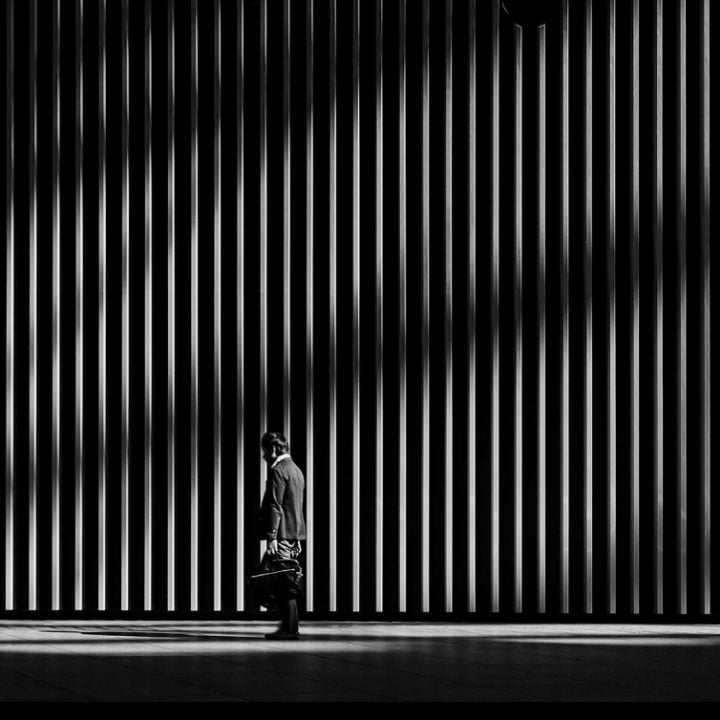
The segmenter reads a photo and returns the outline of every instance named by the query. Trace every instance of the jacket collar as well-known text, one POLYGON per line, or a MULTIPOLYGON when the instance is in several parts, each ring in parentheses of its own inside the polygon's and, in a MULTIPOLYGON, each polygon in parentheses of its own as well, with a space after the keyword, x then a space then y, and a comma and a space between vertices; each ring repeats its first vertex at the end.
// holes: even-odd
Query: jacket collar
POLYGON ((291 457, 289 454, 285 453, 278 456, 271 466, 271 468, 275 468, 279 463, 291 457))

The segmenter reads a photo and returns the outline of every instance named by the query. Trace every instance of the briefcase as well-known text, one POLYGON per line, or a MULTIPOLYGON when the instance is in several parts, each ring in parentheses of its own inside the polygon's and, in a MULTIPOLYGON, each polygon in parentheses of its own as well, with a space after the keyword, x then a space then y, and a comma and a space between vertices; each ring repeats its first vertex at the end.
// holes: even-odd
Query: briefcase
POLYGON ((247 585, 248 597, 251 604, 272 608, 277 606, 287 599, 300 597, 304 590, 304 578, 301 566, 297 560, 291 559, 284 560, 276 559, 266 556, 263 562, 251 568, 247 574, 247 585))

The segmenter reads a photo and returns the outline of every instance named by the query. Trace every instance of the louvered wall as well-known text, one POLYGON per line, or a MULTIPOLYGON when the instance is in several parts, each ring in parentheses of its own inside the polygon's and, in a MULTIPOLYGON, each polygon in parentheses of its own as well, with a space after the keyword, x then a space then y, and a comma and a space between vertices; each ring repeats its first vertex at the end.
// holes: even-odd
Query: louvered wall
POLYGON ((709 0, 564 0, 542 28, 515 25, 497 0, 147 0, 4 0, 3 13, 4 188, 3 323, 5 377, 2 587, 3 612, 95 611, 245 611, 244 572, 261 554, 255 519, 266 479, 258 442, 265 429, 284 430, 307 479, 306 609, 319 617, 331 615, 502 614, 707 614, 718 610, 718 507, 710 479, 714 421, 710 371, 711 338, 718 313, 711 308, 711 138, 716 33, 709 0))

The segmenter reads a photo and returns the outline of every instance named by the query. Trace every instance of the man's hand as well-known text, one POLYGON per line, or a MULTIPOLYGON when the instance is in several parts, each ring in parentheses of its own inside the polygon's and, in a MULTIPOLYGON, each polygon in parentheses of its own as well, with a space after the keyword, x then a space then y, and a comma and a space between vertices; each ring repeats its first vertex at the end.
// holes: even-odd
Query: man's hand
POLYGON ((268 541, 267 548, 267 552, 269 555, 273 555, 277 554, 278 548, 278 544, 276 539, 272 539, 274 540, 268 541))

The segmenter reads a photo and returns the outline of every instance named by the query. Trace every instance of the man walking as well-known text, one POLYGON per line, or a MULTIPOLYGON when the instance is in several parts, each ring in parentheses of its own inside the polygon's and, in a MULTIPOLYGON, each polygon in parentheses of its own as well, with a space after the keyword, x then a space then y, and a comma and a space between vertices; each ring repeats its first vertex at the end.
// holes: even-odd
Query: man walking
MULTIPOLYGON (((305 525, 303 511, 304 481, 303 473, 290 457, 287 439, 282 434, 275 432, 266 432, 261 439, 263 458, 271 468, 262 503, 260 517, 261 538, 267 541, 266 556, 282 560, 296 559, 302 551, 301 541, 306 539, 305 525)), ((277 632, 266 634, 266 639, 293 640, 299 638, 298 612, 296 597, 288 596, 281 601, 281 625, 277 632)))

